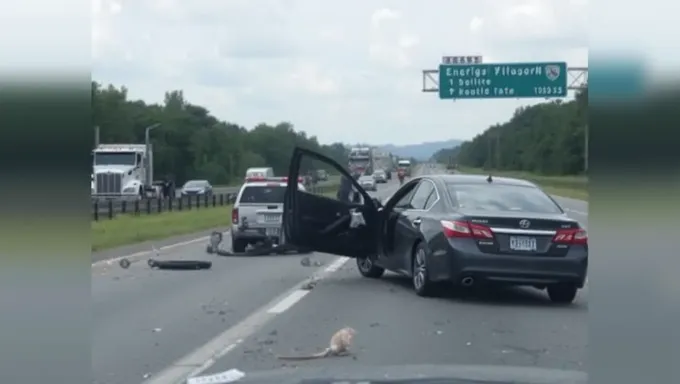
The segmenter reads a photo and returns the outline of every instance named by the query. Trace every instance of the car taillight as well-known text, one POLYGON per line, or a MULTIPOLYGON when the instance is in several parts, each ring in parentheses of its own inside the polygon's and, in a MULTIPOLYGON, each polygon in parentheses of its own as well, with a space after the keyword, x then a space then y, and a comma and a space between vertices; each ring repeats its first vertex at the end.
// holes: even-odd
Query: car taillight
POLYGON ((566 244, 573 244, 588 245, 588 237, 587 233, 584 229, 578 228, 573 229, 559 229, 553 238, 553 243, 566 244))
POLYGON ((232 211, 232 223, 235 225, 237 225, 239 221, 239 215, 238 208, 233 208, 232 211))
POLYGON ((443 230, 443 234, 448 238, 466 238, 489 239, 493 239, 494 237, 490 228, 486 226, 462 221, 448 221, 442 220, 441 222, 443 230))

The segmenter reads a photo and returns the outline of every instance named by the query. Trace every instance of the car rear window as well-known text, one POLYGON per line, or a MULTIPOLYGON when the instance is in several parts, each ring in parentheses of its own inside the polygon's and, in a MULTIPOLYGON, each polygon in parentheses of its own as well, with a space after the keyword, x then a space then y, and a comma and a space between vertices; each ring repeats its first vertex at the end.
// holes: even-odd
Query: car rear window
POLYGON ((240 199, 240 203, 275 203, 273 204, 283 203, 286 188, 283 186, 246 186, 244 189, 240 199))
POLYGON ((559 214, 562 213, 561 208, 541 190, 535 187, 501 184, 463 184, 451 183, 446 185, 449 192, 456 205, 460 208, 465 209, 485 211, 524 212, 537 213, 559 214))

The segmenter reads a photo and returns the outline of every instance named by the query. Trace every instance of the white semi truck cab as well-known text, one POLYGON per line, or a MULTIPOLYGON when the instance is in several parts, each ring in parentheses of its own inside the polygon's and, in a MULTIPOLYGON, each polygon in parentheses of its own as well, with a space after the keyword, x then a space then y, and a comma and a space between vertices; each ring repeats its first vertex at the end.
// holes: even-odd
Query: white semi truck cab
POLYGON ((140 199, 146 196, 146 186, 150 186, 153 178, 153 164, 151 147, 148 152, 148 158, 145 144, 100 144, 93 151, 93 171, 91 183, 91 192, 93 197, 107 199, 140 199), (149 167, 148 176, 145 170, 149 167))

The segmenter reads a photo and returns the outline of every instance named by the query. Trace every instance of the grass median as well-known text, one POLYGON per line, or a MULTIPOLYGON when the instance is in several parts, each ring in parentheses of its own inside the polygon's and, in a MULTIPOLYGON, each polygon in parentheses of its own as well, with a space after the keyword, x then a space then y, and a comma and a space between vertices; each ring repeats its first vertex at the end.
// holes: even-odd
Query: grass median
MULTIPOLYGON (((214 228, 230 226, 232 205, 178 211, 136 215, 120 214, 111 219, 103 219, 91 222, 91 230, 92 242, 91 251, 95 252, 120 246, 167 238, 169 237, 193 233, 214 228)), ((319 194, 335 196, 334 186, 326 186, 319 194)))
POLYGON ((549 176, 539 175, 527 172, 517 171, 500 171, 492 170, 490 171, 476 168, 460 167, 459 171, 463 173, 488 175, 490 173, 493 175, 525 179, 540 185, 548 194, 588 201, 588 180, 587 176, 549 176))
POLYGON ((175 211, 148 215, 144 214, 136 216, 132 215, 119 215, 110 220, 106 219, 91 222, 92 246, 92 251, 98 251, 119 246, 166 238, 229 225, 231 221, 231 206, 216 207, 187 210, 179 212, 175 211))

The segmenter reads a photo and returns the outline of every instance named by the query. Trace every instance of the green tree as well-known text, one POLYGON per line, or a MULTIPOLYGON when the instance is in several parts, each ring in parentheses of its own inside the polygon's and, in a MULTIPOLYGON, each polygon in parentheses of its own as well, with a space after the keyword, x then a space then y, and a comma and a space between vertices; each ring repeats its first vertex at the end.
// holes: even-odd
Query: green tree
POLYGON ((460 147, 440 150, 432 156, 434 161, 447 164, 452 161, 460 165, 478 168, 491 168, 499 170, 517 170, 549 175, 563 175, 578 174, 584 171, 585 136, 587 123, 588 94, 587 89, 576 94, 575 100, 567 102, 558 100, 517 109, 511 119, 503 124, 495 124, 469 141, 462 143, 460 147))
POLYGON ((154 151, 154 173, 157 178, 172 176, 179 184, 191 178, 205 178, 216 184, 236 184, 242 181, 248 167, 271 166, 276 174, 285 175, 288 171, 288 167, 293 148, 297 145, 322 153, 343 165, 347 163, 348 146, 342 143, 333 143, 329 145, 321 145, 315 136, 309 136, 304 132, 295 130, 291 122, 283 122, 273 125, 262 123, 250 130, 235 123, 220 121, 205 108, 188 102, 181 90, 165 92, 163 104, 148 104, 139 100, 129 100, 126 87, 117 88, 111 85, 105 86, 92 81, 92 111, 93 126, 100 126, 100 143, 144 143, 145 127, 161 122, 161 127, 152 132, 151 139, 154 151))

